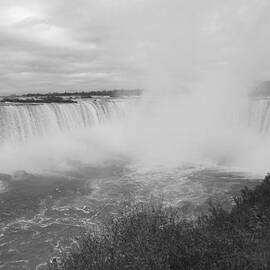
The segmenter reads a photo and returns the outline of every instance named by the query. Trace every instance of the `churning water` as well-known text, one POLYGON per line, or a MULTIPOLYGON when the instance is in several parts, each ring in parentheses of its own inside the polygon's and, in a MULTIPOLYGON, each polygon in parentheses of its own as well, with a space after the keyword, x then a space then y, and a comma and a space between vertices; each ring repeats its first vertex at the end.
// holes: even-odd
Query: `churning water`
MULTIPOLYGON (((94 228, 124 205, 147 200, 152 197, 162 196, 164 203, 172 204, 181 208, 184 216, 192 217, 207 209, 206 201, 210 198, 219 200, 227 207, 231 206, 232 195, 244 185, 254 185, 254 176, 234 168, 233 163, 230 169, 226 158, 214 164, 213 160, 219 155, 211 155, 211 162, 194 162, 216 146, 212 139, 212 147, 206 148, 196 141, 197 129, 181 123, 174 123, 173 128, 167 124, 178 118, 173 117, 178 111, 165 111, 158 101, 153 108, 140 104, 139 100, 125 99, 92 99, 70 104, 52 104, 4 105, 0 107, 0 170, 0 265, 0 269, 41 269, 49 256, 58 252, 60 247, 73 245, 82 228, 94 228), (198 148, 194 159, 178 149, 194 149, 191 144, 187 146, 186 134, 192 135, 191 142, 198 148), (181 134, 185 137, 182 142, 181 134)), ((264 138, 269 131, 270 124, 270 100, 253 100, 239 126, 264 138)))

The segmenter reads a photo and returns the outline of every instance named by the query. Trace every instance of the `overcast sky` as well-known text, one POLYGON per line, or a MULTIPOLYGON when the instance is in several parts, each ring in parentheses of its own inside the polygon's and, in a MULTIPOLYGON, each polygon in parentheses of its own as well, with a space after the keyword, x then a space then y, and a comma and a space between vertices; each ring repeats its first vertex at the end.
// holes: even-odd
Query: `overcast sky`
POLYGON ((248 72, 255 73, 257 77, 267 78, 269 73, 268 57, 270 25, 269 0, 193 0, 187 1, 177 0, 0 0, 0 94, 20 92, 75 90, 111 88, 140 88, 155 87, 155 84, 164 86, 169 82, 177 85, 183 81, 198 80, 202 74, 212 69, 226 66, 238 70, 248 67, 248 72))

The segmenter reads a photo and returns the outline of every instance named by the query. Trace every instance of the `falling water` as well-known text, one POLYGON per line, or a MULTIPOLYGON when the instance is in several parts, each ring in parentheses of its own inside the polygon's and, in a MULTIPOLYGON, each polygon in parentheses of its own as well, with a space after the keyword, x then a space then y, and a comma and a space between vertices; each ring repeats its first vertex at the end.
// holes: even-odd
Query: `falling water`
POLYGON ((252 101, 250 105, 249 118, 249 126, 255 131, 260 133, 261 134, 265 134, 269 133, 270 129, 270 99, 264 98, 266 99, 256 99, 252 101))
POLYGON ((11 142, 26 142, 37 136, 44 136, 59 132, 73 131, 77 129, 87 128, 97 124, 105 122, 115 117, 121 117, 124 113, 127 102, 123 100, 109 100, 85 100, 70 104, 59 104, 55 103, 45 104, 30 104, 6 105, 0 106, 0 124, 1 128, 0 135, 0 143, 11 142))
MULTIPOLYGON (((116 155, 126 156, 131 159, 140 160, 149 167, 159 165, 166 166, 177 165, 182 162, 204 163, 221 164, 225 160, 227 165, 247 167, 256 162, 246 161, 246 157, 255 156, 250 154, 248 149, 258 149, 258 156, 262 156, 265 151, 260 148, 266 142, 261 138, 270 132, 270 99, 255 99, 251 101, 248 110, 244 109, 244 116, 235 121, 236 127, 225 122, 220 121, 206 122, 208 115, 203 109, 200 115, 200 122, 197 121, 198 114, 190 110, 190 106, 181 106, 182 112, 164 110, 164 101, 157 104, 159 115, 153 114, 148 102, 142 106, 133 106, 135 104, 140 105, 131 99, 102 99, 79 100, 75 103, 25 104, 5 104, 0 106, 0 172, 10 172, 18 170, 41 171, 55 167, 60 168, 62 163, 64 170, 67 166, 67 160, 78 160, 86 163, 101 162, 105 159, 109 159, 116 155), (179 115, 182 125, 167 125, 167 119, 175 114, 179 115), (216 137, 217 123, 220 130, 224 128, 224 135, 220 134, 216 137), (199 132, 207 131, 200 140, 196 139, 199 132), (155 119, 164 119, 162 127, 155 119), (132 105, 135 113, 130 113, 132 105), (193 119, 192 125, 187 124, 193 119), (142 118, 140 111, 145 114, 142 118)), ((155 99, 151 99, 150 104, 154 103, 155 99)), ((201 105, 197 103, 197 108, 201 105)))

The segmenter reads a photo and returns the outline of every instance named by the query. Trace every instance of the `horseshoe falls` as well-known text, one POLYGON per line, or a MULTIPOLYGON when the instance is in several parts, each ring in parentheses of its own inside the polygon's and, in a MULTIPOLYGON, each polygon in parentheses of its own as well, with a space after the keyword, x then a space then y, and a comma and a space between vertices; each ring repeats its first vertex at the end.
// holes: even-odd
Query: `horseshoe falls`
POLYGON ((7 142, 10 143, 26 142, 34 138, 41 136, 46 136, 60 132, 69 132, 84 128, 88 128, 99 124, 104 123, 116 118, 120 118, 125 114, 128 101, 118 100, 97 100, 93 101, 89 100, 87 101, 78 101, 77 103, 67 104, 52 103, 48 104, 32 104, 6 105, 0 106, 0 142, 3 144, 7 142))
POLYGON ((241 153, 252 147, 256 148, 257 154, 266 153, 261 149, 268 144, 267 135, 270 130, 270 99, 252 99, 241 117, 237 115, 236 128, 227 123, 222 124, 222 117, 212 123, 210 113, 192 111, 192 100, 180 105, 174 104, 171 111, 165 110, 160 99, 156 105, 154 100, 148 100, 144 105, 133 99, 121 99, 104 98, 100 99, 92 99, 78 100, 74 103, 14 104, 4 104, 0 106, 0 168, 2 172, 33 169, 38 171, 40 167, 46 169, 48 164, 54 164, 54 168, 58 169, 69 159, 85 162, 99 162, 119 156, 140 160, 146 164, 157 161, 159 167, 186 162, 203 163, 211 159, 211 164, 222 164, 225 160, 232 165, 238 164, 234 160, 237 155, 242 160, 241 153), (198 142, 197 133, 207 131, 206 136, 202 136, 198 142), (245 138, 249 138, 247 143, 245 145, 245 138), (150 103, 155 104, 153 109, 150 103), (218 129, 221 133, 217 134, 218 129))

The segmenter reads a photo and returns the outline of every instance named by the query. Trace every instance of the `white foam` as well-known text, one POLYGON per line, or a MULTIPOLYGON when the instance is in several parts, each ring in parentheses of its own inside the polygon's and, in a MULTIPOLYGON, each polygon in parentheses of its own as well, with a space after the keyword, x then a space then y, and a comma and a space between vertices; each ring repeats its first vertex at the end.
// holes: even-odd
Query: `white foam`
POLYGON ((2 193, 6 191, 7 189, 7 184, 0 180, 0 193, 2 193))

